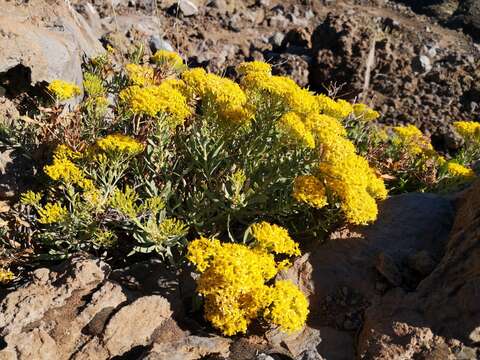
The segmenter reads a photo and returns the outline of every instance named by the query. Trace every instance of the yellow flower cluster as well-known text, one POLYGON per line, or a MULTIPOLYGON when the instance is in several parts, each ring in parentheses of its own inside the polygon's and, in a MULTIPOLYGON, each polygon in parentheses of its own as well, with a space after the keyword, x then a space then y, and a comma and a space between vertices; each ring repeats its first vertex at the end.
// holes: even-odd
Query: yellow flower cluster
POLYGON ((326 194, 326 189, 324 185, 317 177, 310 175, 306 175, 304 176, 299 176, 295 179, 293 189, 293 196, 297 201, 306 203, 311 206, 317 208, 322 208, 328 204, 328 200, 326 194))
POLYGON ((296 144, 300 144, 309 148, 315 148, 315 140, 312 132, 307 129, 304 123, 301 119, 296 113, 292 112, 288 112, 281 117, 278 124, 281 131, 285 133, 288 138, 292 138, 296 144))
POLYGON ((134 85, 121 91, 119 95, 121 100, 133 114, 155 116, 159 113, 166 113, 174 118, 172 125, 173 127, 182 123, 187 117, 191 115, 192 111, 188 105, 186 98, 178 88, 179 84, 165 81, 158 85, 153 85, 142 87, 134 85))
POLYGON ((97 97, 102 96, 104 95, 106 91, 103 85, 102 79, 98 76, 92 73, 88 72, 84 74, 84 76, 83 85, 86 92, 89 96, 93 97, 97 97))
POLYGON ((260 224, 259 237, 268 235, 281 237, 280 242, 273 239, 262 240, 253 248, 244 245, 228 243, 222 244, 219 240, 202 238, 195 240, 189 244, 187 258, 195 265, 200 276, 197 282, 197 290, 204 298, 205 317, 209 321, 225 335, 229 336, 246 331, 251 321, 259 316, 268 317, 275 324, 279 325, 282 330, 290 332, 298 330, 304 325, 308 312, 308 302, 303 293, 297 289, 296 294, 292 287, 281 283, 279 287, 266 285, 279 271, 279 267, 271 253, 267 252, 265 246, 272 251, 277 248, 281 251, 286 250, 293 254, 299 254, 298 247, 288 242, 294 242, 288 236, 271 225, 260 224), (270 231, 264 229, 270 226, 270 231))
POLYGON ((471 121, 458 121, 453 123, 453 125, 456 131, 466 140, 472 140, 476 138, 477 138, 480 143, 480 123, 471 121))
POLYGON ((326 191, 327 189, 340 198, 342 208, 348 221, 355 224, 365 224, 376 219, 378 210, 375 199, 383 199, 388 195, 383 182, 370 167, 367 161, 357 154, 354 144, 347 139, 346 131, 341 122, 345 118, 356 111, 356 115, 363 116, 365 120, 371 120, 379 114, 360 103, 355 107, 346 101, 342 100, 337 101, 325 95, 315 95, 305 89, 300 88, 295 82, 288 78, 279 76, 272 76, 268 70, 268 63, 263 66, 258 64, 250 65, 242 64, 237 71, 243 75, 241 83, 246 92, 258 92, 271 98, 272 103, 281 103, 288 111, 279 121, 280 127, 289 131, 291 137, 298 139, 309 147, 315 147, 320 155, 319 160, 320 164, 316 170, 318 176, 300 177, 295 181, 293 195, 296 199, 315 207, 322 207, 327 204, 326 191))
POLYGON ((182 78, 194 95, 200 97, 205 103, 213 108, 212 110, 228 125, 242 125, 248 122, 252 117, 252 112, 247 101, 247 96, 237 83, 229 79, 218 76, 214 74, 206 73, 205 70, 197 68, 198 69, 188 70, 182 74, 182 78))
POLYGON ((397 126, 392 128, 396 136, 396 139, 394 139, 394 143, 406 147, 410 154, 414 155, 429 154, 432 152, 433 148, 428 138, 414 125, 409 124, 405 126, 397 126))
POLYGON ((81 188, 85 190, 93 188, 93 184, 91 180, 86 178, 84 172, 78 167, 69 159, 60 155, 58 156, 54 153, 54 159, 52 164, 44 166, 44 171, 52 180, 59 181, 63 181, 68 184, 72 184, 77 185, 81 188))
POLYGON ((81 90, 77 85, 61 80, 53 80, 47 87, 48 90, 57 100, 62 101, 72 98, 81 94, 81 90))
POLYGON ((142 86, 152 85, 154 81, 154 69, 146 65, 131 64, 127 64, 125 67, 129 80, 131 81, 133 85, 142 86))
POLYGON ((98 148, 107 153, 121 153, 126 154, 132 156, 136 155, 142 152, 144 148, 143 144, 132 138, 121 134, 113 134, 105 137, 101 139, 97 140, 96 144, 98 148))
POLYGON ((158 65, 167 66, 173 69, 179 69, 183 67, 183 60, 178 53, 170 51, 164 50, 158 50, 152 57, 152 61, 158 65))
POLYGON ((0 284, 7 284, 10 282, 15 279, 15 277, 14 273, 7 269, 1 268, 0 269, 0 284))
POLYGON ((42 208, 38 209, 39 217, 38 222, 42 224, 50 224, 59 222, 65 219, 68 214, 68 211, 58 203, 48 203, 42 208))
POLYGON ((267 75, 271 75, 271 65, 267 63, 259 61, 253 61, 251 62, 244 62, 237 66, 237 71, 240 75, 244 75, 254 73, 264 74, 267 75))
POLYGON ((305 322, 309 312, 308 308, 309 306, 308 301, 300 290, 292 282, 285 280, 281 280, 276 282, 271 293, 271 306, 266 311, 264 316, 274 324, 278 325, 285 332, 289 333, 297 331, 303 324, 305 322))
POLYGON ((362 121, 367 122, 375 120, 380 116, 380 114, 366 105, 362 103, 358 103, 353 105, 353 110, 355 117, 362 121))
POLYGON ((475 173, 473 170, 453 161, 450 161, 446 163, 446 168, 447 172, 450 176, 459 180, 470 180, 474 178, 475 177, 475 173))
POLYGON ((277 225, 266 222, 260 222, 252 225, 251 229, 253 237, 255 238, 255 242, 254 249, 258 249, 264 251, 276 254, 282 254, 290 256, 296 256, 300 255, 300 250, 297 243, 290 237, 287 230, 277 225))
POLYGON ((27 205, 35 206, 39 204, 41 200, 42 196, 41 194, 33 192, 34 191, 27 191, 21 195, 21 199, 20 200, 22 204, 27 205))

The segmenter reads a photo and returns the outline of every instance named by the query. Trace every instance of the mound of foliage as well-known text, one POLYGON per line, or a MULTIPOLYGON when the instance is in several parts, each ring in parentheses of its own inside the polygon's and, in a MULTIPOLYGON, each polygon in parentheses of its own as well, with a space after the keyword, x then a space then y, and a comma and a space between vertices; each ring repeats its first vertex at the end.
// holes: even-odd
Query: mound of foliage
POLYGON ((90 61, 85 67, 83 99, 73 110, 64 102, 82 95, 78 86, 57 80, 47 86, 51 99, 39 107, 34 120, 17 123, 3 130, 3 137, 27 153, 46 151, 47 155, 30 190, 3 216, 2 231, 3 238, 0 282, 7 283, 16 277, 7 267, 18 259, 18 254, 27 252, 30 259, 63 259, 79 251, 88 252, 109 260, 152 252, 175 263, 181 262, 185 254, 198 271, 198 292, 203 298, 206 318, 226 335, 244 332, 253 319, 262 318, 288 331, 298 330, 306 320, 308 304, 303 294, 292 284, 273 280, 278 271, 288 267, 293 257, 300 255, 300 250, 289 234, 304 241, 318 239, 338 223, 365 225, 375 220, 378 213, 377 200, 387 198, 387 186, 394 192, 450 189, 471 180, 475 173, 467 167, 480 153, 480 129, 477 123, 457 122, 455 126, 465 139, 465 147, 454 160, 447 160, 434 151, 428 138, 413 126, 380 129, 373 122, 380 114, 363 104, 353 104, 324 95, 315 95, 286 77, 272 75, 270 64, 259 62, 243 63, 237 67, 238 82, 200 69, 189 69, 177 53, 160 51, 141 63, 141 55, 126 63, 113 62, 111 53, 90 61))

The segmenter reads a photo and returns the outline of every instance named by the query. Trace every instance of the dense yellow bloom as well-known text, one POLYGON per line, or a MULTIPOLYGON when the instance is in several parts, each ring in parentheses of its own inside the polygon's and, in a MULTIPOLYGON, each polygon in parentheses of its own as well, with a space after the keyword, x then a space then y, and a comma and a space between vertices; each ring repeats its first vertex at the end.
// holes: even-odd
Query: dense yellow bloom
POLYGON ((473 170, 462 165, 452 161, 451 161, 446 164, 446 169, 448 174, 453 177, 455 178, 462 179, 471 179, 475 177, 475 173, 473 170))
POLYGON ((50 92, 57 99, 61 101, 67 100, 81 94, 81 90, 77 85, 61 80, 53 80, 48 86, 47 88, 50 92))
MULTIPOLYGON (((225 335, 232 335, 245 331, 252 320, 285 304, 276 303, 272 305, 274 291, 278 291, 277 296, 281 298, 283 290, 291 303, 293 312, 299 313, 299 302, 294 301, 293 290, 280 287, 276 290, 265 284, 276 275, 279 269, 286 266, 285 261, 277 265, 273 255, 266 251, 271 251, 276 253, 299 254, 298 245, 290 238, 285 230, 277 226, 266 223, 253 225, 253 230, 257 235, 257 241, 253 248, 244 245, 231 243, 223 244, 219 240, 202 238, 195 240, 189 244, 187 258, 196 266, 200 276, 197 282, 197 290, 204 298, 205 317, 209 321, 225 335)), ((281 327, 287 330, 302 324, 299 317, 294 318, 292 313, 288 313, 289 320, 278 318, 276 311, 273 317, 281 327)))
POLYGON ((205 95, 207 87, 208 79, 207 72, 202 68, 192 68, 194 69, 189 69, 183 72, 181 76, 183 81, 185 82, 188 88, 194 95, 202 97, 205 95))
POLYGON ((172 68, 173 69, 179 69, 183 67, 183 60, 178 53, 166 50, 158 50, 152 57, 152 61, 159 65, 165 65, 172 68))
POLYGON ((68 214, 68 211, 58 203, 47 203, 44 207, 38 210, 39 217, 38 222, 42 224, 50 224, 59 222, 65 219, 68 214))
POLYGON ((122 153, 127 154, 133 156, 143 151, 144 147, 143 144, 132 138, 121 134, 113 134, 105 137, 101 139, 97 140, 96 144, 101 150, 107 153, 122 153))
POLYGON ((191 115, 191 110, 188 105, 186 97, 169 82, 164 81, 160 85, 143 87, 136 86, 132 86, 121 91, 119 96, 122 102, 126 105, 129 110, 135 114, 141 114, 154 116, 161 112, 169 115, 173 117, 172 128, 184 121, 187 117, 191 115))
POLYGON ((197 271, 201 273, 205 271, 210 264, 210 262, 213 258, 218 252, 221 248, 221 244, 219 240, 215 239, 210 239, 203 237, 199 238, 189 243, 188 249, 188 253, 187 257, 190 262, 195 265, 197 271))
POLYGON ((313 135, 306 127, 299 116, 293 112, 288 112, 281 117, 278 123, 281 131, 289 138, 300 144, 309 148, 315 148, 315 140, 313 135))
POLYGON ((247 103, 247 96, 237 83, 229 79, 218 76, 214 74, 208 74, 202 69, 186 70, 182 75, 182 78, 194 94, 204 100, 219 116, 227 124, 241 125, 248 122, 251 118, 252 114, 247 103))
POLYGON ((88 95, 92 97, 103 96, 105 93, 105 89, 101 78, 93 73, 88 72, 84 74, 84 76, 83 85, 85 90, 88 95))
POLYGON ((321 94, 316 96, 316 100, 318 104, 320 113, 330 116, 337 119, 341 120, 345 118, 353 112, 353 106, 345 100, 340 100, 336 101, 325 95, 321 94))
POLYGON ((423 153, 430 152, 433 148, 429 140, 416 126, 409 124, 410 125, 393 127, 393 129, 397 137, 393 142, 399 145, 405 146, 412 155, 419 155, 423 153))
POLYGON ((67 146, 63 144, 57 146, 55 150, 53 155, 55 160, 56 159, 62 159, 73 160, 78 159, 82 157, 82 154, 79 152, 74 150, 67 146))
POLYGON ((262 73, 267 75, 271 75, 271 65, 267 63, 259 61, 253 61, 251 62, 244 62, 238 65, 236 69, 239 74, 244 75, 252 73, 262 73))
POLYGON ((319 169, 326 181, 327 185, 341 200, 341 207, 348 221, 354 224, 366 224, 376 219, 378 212, 377 206, 374 198, 384 198, 388 195, 382 180, 376 177, 366 160, 353 152, 349 153, 333 152, 329 158, 329 161, 320 164, 319 169))
POLYGON ((14 273, 7 269, 1 268, 0 269, 0 284, 7 284, 10 282, 15 279, 15 277, 14 273))
POLYGON ((152 85, 154 81, 154 69, 146 65, 127 64, 125 68, 127 72, 128 77, 133 85, 144 86, 152 85))
POLYGON ((295 179, 293 189, 293 196, 297 201, 306 203, 311 206, 317 208, 322 208, 328 204, 328 200, 326 194, 326 190, 324 185, 317 177, 310 175, 304 176, 299 176, 295 179))
POLYGON ((262 222, 251 225, 252 234, 256 241, 254 247, 256 249, 277 254, 283 254, 291 256, 300 255, 300 251, 298 245, 289 235, 287 230, 277 225, 266 222, 262 222))
POLYGON ((474 138, 477 137, 479 142, 480 142, 480 123, 471 121, 458 121, 453 123, 453 125, 455 129, 464 139, 469 140, 474 138))
POLYGON ((279 326, 282 331, 289 333, 300 330, 305 324, 309 311, 308 309, 309 305, 308 301, 303 293, 291 282, 287 280, 281 280, 276 282, 271 293, 272 304, 265 313, 265 317, 275 324, 279 326))
POLYGON ((380 115, 378 112, 372 109, 366 105, 362 103, 358 103, 353 105, 353 110, 355 117, 361 120, 366 122, 376 120, 380 115))
POLYGON ((69 184, 75 184, 79 186, 84 189, 88 189, 94 186, 91 180, 86 178, 82 170, 79 168, 71 161, 66 158, 54 157, 53 164, 51 165, 47 165, 44 167, 44 171, 52 180, 59 181, 63 181, 69 184))

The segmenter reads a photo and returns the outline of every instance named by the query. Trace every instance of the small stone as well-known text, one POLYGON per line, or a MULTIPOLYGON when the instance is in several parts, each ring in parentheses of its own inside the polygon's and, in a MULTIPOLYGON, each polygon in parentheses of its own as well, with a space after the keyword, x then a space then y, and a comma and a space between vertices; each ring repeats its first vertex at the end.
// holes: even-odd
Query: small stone
POLYGON ((415 72, 420 73, 428 73, 432 68, 432 66, 430 58, 424 55, 420 55, 412 59, 412 68, 415 72))
POLYGON ((285 36, 283 33, 279 32, 275 32, 270 38, 269 40, 270 44, 276 47, 280 48, 285 38, 285 36))
POLYGON ((159 50, 174 51, 174 49, 170 43, 159 36, 157 35, 152 35, 149 40, 149 45, 152 52, 153 53, 154 53, 159 50))
POLYGON ((274 358, 267 354, 261 353, 262 354, 258 354, 255 359, 258 360, 275 360, 274 358))
POLYGON ((199 11, 198 7, 192 2, 188 0, 180 0, 178 4, 178 9, 182 12, 184 16, 188 17, 197 15, 199 11))

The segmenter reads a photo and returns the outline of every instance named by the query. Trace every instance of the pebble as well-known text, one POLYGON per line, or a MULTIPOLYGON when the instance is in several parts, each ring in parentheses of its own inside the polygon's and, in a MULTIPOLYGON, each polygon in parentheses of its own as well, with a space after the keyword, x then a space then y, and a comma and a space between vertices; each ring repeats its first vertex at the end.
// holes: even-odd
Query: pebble
POLYGON ((174 49, 170 43, 159 36, 157 35, 152 35, 149 40, 149 45, 152 52, 153 53, 154 53, 159 50, 175 51, 174 50, 174 49))
POLYGON ((192 2, 188 0, 180 0, 178 4, 178 6, 183 15, 187 17, 197 15, 199 11, 198 7, 192 2))

